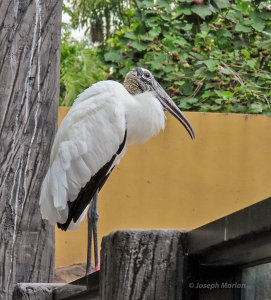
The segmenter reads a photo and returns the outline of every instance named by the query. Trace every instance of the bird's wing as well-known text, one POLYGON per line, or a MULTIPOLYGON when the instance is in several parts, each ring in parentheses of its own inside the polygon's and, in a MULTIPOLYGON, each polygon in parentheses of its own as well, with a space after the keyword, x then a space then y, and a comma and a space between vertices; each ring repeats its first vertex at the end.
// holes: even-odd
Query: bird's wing
MULTIPOLYGON (((78 195, 85 189, 87 191, 91 190, 95 193, 99 186, 101 179, 106 176, 110 170, 117 162, 116 155, 123 144, 121 156, 125 150, 126 133, 125 112, 123 107, 118 100, 116 90, 122 86, 117 83, 111 82, 100 82, 86 90, 79 96, 63 121, 56 135, 53 145, 50 158, 50 166, 42 184, 40 200, 41 216, 52 224, 60 223, 62 224, 66 222, 69 216, 69 212, 73 210, 77 220, 81 209, 81 205, 77 204, 73 206, 72 202, 78 199, 78 195), (75 209, 76 206, 79 210, 75 209)), ((89 198, 89 203, 93 195, 91 191, 89 198)), ((86 206, 84 201, 82 207, 86 206)))
POLYGON ((64 224, 57 223, 58 227, 63 230, 67 230, 71 224, 77 223, 80 217, 84 212, 87 207, 90 203, 92 199, 96 192, 100 190, 109 176, 116 161, 117 157, 123 150, 126 143, 127 131, 126 131, 122 142, 118 150, 112 157, 95 175, 91 177, 90 181, 81 189, 77 197, 74 201, 68 203, 69 205, 69 212, 67 220, 64 224))

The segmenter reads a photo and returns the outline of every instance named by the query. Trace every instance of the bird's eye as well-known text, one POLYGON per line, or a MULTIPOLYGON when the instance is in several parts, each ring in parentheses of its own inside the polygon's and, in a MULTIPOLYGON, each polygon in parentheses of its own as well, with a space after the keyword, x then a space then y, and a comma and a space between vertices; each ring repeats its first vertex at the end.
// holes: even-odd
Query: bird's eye
POLYGON ((150 78, 151 77, 149 72, 145 72, 144 75, 145 78, 150 78))

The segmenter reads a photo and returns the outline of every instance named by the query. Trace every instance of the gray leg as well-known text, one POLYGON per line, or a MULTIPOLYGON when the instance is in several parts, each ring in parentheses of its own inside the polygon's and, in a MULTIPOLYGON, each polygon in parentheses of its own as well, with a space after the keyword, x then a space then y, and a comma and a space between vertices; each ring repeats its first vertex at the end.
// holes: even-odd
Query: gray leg
POLYGON ((86 275, 90 273, 91 271, 91 266, 92 248, 92 236, 93 226, 91 216, 91 204, 88 211, 87 219, 88 217, 88 233, 87 250, 87 260, 86 271, 86 275))
POLYGON ((94 250, 94 254, 95 270, 96 272, 99 268, 99 262, 98 243, 98 232, 97 225, 99 217, 98 212, 97 205, 98 197, 98 193, 97 191, 93 198, 93 203, 91 211, 91 215, 93 222, 93 229, 92 227, 93 232, 94 250))
POLYGON ((92 247, 92 239, 94 243, 94 255, 95 271, 99 270, 99 264, 98 245, 98 241, 97 224, 99 216, 97 210, 98 191, 96 193, 92 199, 88 213, 88 240, 87 259, 86 274, 89 274, 91 271, 91 267, 92 247))

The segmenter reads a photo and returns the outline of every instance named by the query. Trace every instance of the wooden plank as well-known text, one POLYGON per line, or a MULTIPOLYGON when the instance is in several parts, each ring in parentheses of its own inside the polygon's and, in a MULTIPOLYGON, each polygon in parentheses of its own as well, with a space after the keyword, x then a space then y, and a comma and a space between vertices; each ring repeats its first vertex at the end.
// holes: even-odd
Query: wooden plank
POLYGON ((14 284, 18 282, 47 282, 52 279, 54 264, 54 229, 41 219, 38 202, 40 186, 49 162, 49 154, 53 138, 56 130, 59 88, 59 53, 62 1, 54 0, 17 0, 1 0, 0 5, 0 39, 1 43, 0 52, 0 183, 0 299, 11 299, 14 284))

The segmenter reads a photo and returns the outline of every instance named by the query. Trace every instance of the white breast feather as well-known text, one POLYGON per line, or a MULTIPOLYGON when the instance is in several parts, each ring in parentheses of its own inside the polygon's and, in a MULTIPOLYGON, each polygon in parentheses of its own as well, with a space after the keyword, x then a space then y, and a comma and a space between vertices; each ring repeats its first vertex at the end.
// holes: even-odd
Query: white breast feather
POLYGON ((132 108, 128 109, 126 115, 128 131, 128 144, 137 143, 143 143, 156 134, 165 127, 165 117, 164 112, 162 106, 159 101, 152 92, 146 92, 134 96, 134 103, 132 108))

